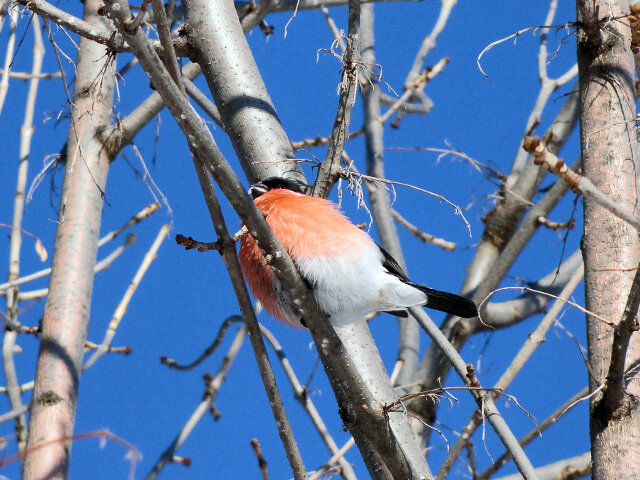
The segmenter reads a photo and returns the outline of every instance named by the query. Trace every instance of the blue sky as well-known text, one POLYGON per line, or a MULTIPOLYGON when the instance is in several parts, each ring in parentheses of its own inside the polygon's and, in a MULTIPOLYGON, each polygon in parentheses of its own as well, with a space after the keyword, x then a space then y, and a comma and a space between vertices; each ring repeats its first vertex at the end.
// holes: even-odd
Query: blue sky
MULTIPOLYGON (((172 240, 178 232, 207 242, 215 239, 182 134, 166 110, 158 123, 150 124, 135 140, 154 180, 170 204, 172 216, 166 207, 134 229, 138 240, 110 269, 96 276, 89 339, 98 343, 136 268, 163 223, 172 223, 172 231, 135 295, 112 343, 132 346, 131 356, 106 355, 82 377, 76 433, 106 428, 137 447, 143 455, 135 477, 142 478, 202 399, 204 372, 215 372, 233 337, 233 326, 219 351, 190 373, 170 371, 158 362, 162 354, 183 362, 194 358, 211 342, 224 318, 239 312, 219 254, 187 252, 172 240), (154 151, 156 128, 160 135, 154 151)), ((480 74, 475 59, 486 45, 526 27, 543 24, 547 3, 497 1, 488 3, 464 1, 455 6, 448 23, 426 63, 431 65, 446 55, 452 62, 425 89, 436 106, 428 117, 405 117, 399 130, 385 129, 385 147, 446 147, 447 143, 497 170, 508 172, 538 90, 537 59, 538 37, 529 32, 495 47, 482 58, 489 81, 480 74)), ((463 208, 473 230, 471 239, 463 222, 446 204, 417 191, 398 186, 394 208, 425 231, 458 243, 456 252, 445 252, 399 229, 411 279, 436 288, 457 292, 482 232, 481 218, 491 207, 496 188, 461 160, 432 153, 390 150, 385 153, 386 177, 439 193, 463 208)), ((291 14, 278 14, 267 17, 276 30, 267 40, 259 29, 247 37, 287 134, 292 141, 329 134, 335 114, 340 65, 334 57, 317 51, 331 47, 332 38, 320 11, 299 12, 283 38, 283 29, 291 14)), ((192 457, 192 466, 169 465, 162 476, 172 478, 256 478, 260 475, 249 441, 258 437, 273 479, 291 477, 249 344, 245 343, 217 397, 216 406, 223 416, 216 422, 207 414, 177 454, 192 457)), ((554 328, 509 391, 540 421, 586 384, 586 372, 576 344, 561 330, 554 328)), ((385 81, 399 92, 421 40, 431 29, 439 11, 438 1, 376 4, 376 53, 385 81)), ((142 170, 133 149, 127 148, 110 168, 103 219, 103 234, 118 227, 155 198, 131 167, 142 170)), ((66 140, 67 116, 55 119, 65 102, 60 80, 43 81, 37 103, 29 183, 41 169, 46 156, 58 152, 66 140)), ((26 83, 12 80, 0 122, 2 133, 0 223, 10 224, 26 83)), ((537 323, 535 317, 509 330, 475 336, 461 351, 468 362, 480 362, 479 377, 484 386, 494 383, 537 323)), ((587 451, 586 405, 581 405, 526 449, 536 466, 587 451)), ((103 449, 95 439, 74 442, 70 478, 126 478, 128 468, 123 447, 109 441, 103 449)), ((504 281, 505 287, 536 279, 552 270, 561 259, 563 233, 540 231, 504 281)), ((46 177, 27 206, 23 228, 41 239, 51 257, 62 173, 46 177)), ((307 469, 312 469, 330 458, 300 406, 296 403, 276 358, 271 359, 307 469)), ((292 330, 263 315, 259 318, 277 336, 303 382, 313 370, 316 359, 309 333, 292 330)), ((346 441, 331 389, 320 367, 310 381, 311 395, 339 445, 346 441)), ((464 392, 457 393, 458 402, 441 405, 439 428, 451 440, 472 413, 473 403, 464 392)), ((137 69, 120 82, 119 112, 124 116, 150 93, 148 83, 137 69)), ((550 76, 564 73, 575 60, 575 39, 567 29, 550 34, 551 51, 564 42, 549 66, 550 76)), ((391 317, 381 316, 370 324, 386 366, 391 369, 396 355, 396 326, 391 317)), ((38 341, 23 335, 18 341, 24 352, 15 357, 21 382, 32 380, 38 341)), ((483 469, 504 450, 487 426, 486 451, 479 436, 476 442, 476 460, 483 469)), ((27 274, 50 265, 39 261, 32 238, 24 237, 20 273, 27 274)), ((534 425, 514 404, 498 403, 518 437, 534 425)), ((583 316, 574 310, 563 315, 562 322, 584 345, 583 316)), ((341 206, 355 223, 368 222, 368 215, 347 192, 341 206)), ((541 120, 544 129, 560 107, 571 85, 554 94, 541 120)), ((15 57, 14 71, 30 69, 31 31, 15 57)), ((23 324, 37 325, 44 303, 24 304, 23 324)), ((346 145, 348 154, 364 171, 364 143, 361 138, 346 145)), ((241 173, 228 140, 218 128, 213 135, 231 164, 241 173)), ((571 216, 574 196, 567 197, 550 217, 563 222, 571 216)), ((578 201, 578 227, 568 235, 565 257, 578 247, 582 208, 578 201)), ((573 2, 560 2, 556 25, 574 20, 573 2)), ((430 463, 436 468, 446 453, 443 441, 435 436, 430 463)), ((575 134, 561 155, 570 162, 579 154, 575 134)), ((367 476, 355 448, 347 456, 363 479, 367 476)), ((9 230, 0 246, 1 267, 7 271, 9 230)), ((346 29, 346 7, 330 10, 339 27, 346 29)), ((356 100, 351 129, 358 129, 362 122, 361 99, 356 100)), ((48 45, 43 71, 57 71, 56 59, 48 45)), ((68 55, 75 59, 74 48, 59 31, 54 36, 68 55)), ((0 472, 11 480, 20 477, 15 462, 0 472)), ((124 240, 120 238, 99 250, 99 260, 124 240)), ((23 291, 47 287, 47 278, 23 286, 23 291)), ((300 158, 324 157, 323 148, 300 153, 300 158)), ((240 223, 236 216, 224 205, 230 230, 240 223)), ((11 436, 13 425, 0 424, 0 435, 11 436)), ((0 397, 1 412, 9 410, 7 398, 0 397)), ((6 46, 8 29, 5 23, 0 40, 6 46)), ((5 454, 14 453, 16 446, 11 438, 5 454)), ((465 473, 459 463, 451 478, 465 473)), ((73 68, 63 60, 69 79, 73 68)), ((516 294, 505 292, 497 298, 507 299, 516 294)), ((447 384, 461 384, 452 374, 447 384)), ((432 318, 439 323, 443 317, 435 312, 432 318)), ((430 343, 423 335, 421 350, 430 343)), ((20 35, 28 22, 22 17, 20 35)), ((581 286, 575 300, 582 302, 581 286)), ((79 10, 62 2, 59 7, 79 10)))

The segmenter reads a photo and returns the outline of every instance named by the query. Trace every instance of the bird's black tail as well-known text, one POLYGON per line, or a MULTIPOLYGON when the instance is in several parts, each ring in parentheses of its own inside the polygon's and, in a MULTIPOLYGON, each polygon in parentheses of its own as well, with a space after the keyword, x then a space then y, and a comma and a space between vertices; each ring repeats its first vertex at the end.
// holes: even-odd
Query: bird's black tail
POLYGON ((478 315, 477 307, 473 301, 464 297, 450 293, 436 290, 416 284, 412 284, 417 288, 427 294, 428 300, 425 305, 426 307, 441 311, 463 318, 472 318, 478 315))

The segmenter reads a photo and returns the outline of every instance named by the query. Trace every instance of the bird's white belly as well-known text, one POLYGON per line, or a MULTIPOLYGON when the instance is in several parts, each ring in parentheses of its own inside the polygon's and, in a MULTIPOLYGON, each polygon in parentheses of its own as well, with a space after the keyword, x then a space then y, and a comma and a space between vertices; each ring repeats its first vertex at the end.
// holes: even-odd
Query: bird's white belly
POLYGON ((346 312, 393 311, 416 305, 424 304, 426 297, 421 291, 402 282, 396 277, 388 273, 381 264, 381 254, 376 245, 375 248, 357 252, 353 255, 296 259, 296 263, 302 276, 310 282, 317 301, 322 310, 329 315, 336 315, 346 312))

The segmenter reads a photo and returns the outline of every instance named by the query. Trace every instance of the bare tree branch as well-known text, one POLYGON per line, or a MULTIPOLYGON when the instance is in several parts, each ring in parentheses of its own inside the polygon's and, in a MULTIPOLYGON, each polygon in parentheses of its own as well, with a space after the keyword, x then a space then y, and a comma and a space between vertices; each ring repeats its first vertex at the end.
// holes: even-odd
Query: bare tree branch
POLYGON ((270 479, 267 466, 267 462, 263 455, 259 442, 256 438, 251 440, 251 445, 258 461, 258 464, 263 480, 268 480, 270 479))
POLYGON ((598 414, 605 418, 615 419, 621 408, 631 409, 637 400, 630 396, 625 385, 625 368, 629 346, 632 334, 640 329, 637 316, 640 303, 640 264, 636 271, 624 311, 621 319, 614 329, 610 363, 606 379, 606 384, 603 397, 597 404, 596 408, 606 410, 598 414))
POLYGON ((333 186, 338 179, 340 166, 351 118, 351 112, 356 99, 359 80, 360 42, 360 0, 349 0, 349 30, 346 49, 343 56, 342 80, 339 86, 340 96, 336 115, 325 158, 319 168, 318 174, 312 190, 312 195, 320 197, 327 198, 333 186))
MULTIPOLYGON (((525 219, 497 258, 489 265, 484 265, 485 271, 483 280, 473 292, 473 299, 478 303, 497 287, 502 280, 539 226, 537 219, 540 215, 547 215, 567 192, 568 188, 564 182, 557 181, 553 186, 537 204, 531 207, 525 219)), ((446 377, 450 368, 448 363, 442 359, 442 355, 436 346, 430 346, 421 362, 415 378, 417 385, 415 391, 432 389, 440 385, 436 382, 442 382, 446 377)), ((477 319, 468 319, 447 318, 441 328, 457 350, 461 348, 469 337, 482 328, 482 323, 477 319)), ((432 406, 421 403, 412 403, 410 407, 418 409, 417 412, 428 424, 434 420, 435 411, 432 406)), ((482 256, 493 257, 493 252, 480 251, 480 246, 475 258, 482 256)), ((477 268, 480 263, 484 264, 485 258, 476 263, 477 268)), ((479 279, 479 272, 468 275, 477 274, 479 279)))
MULTIPOLYGON (((544 342, 546 333, 556 319, 561 310, 565 306, 566 302, 581 281, 584 275, 584 271, 581 267, 574 274, 563 290, 558 299, 544 317, 534 332, 528 336, 521 348, 503 374, 493 387, 497 390, 504 391, 509 386, 539 345, 544 342)), ((480 410, 477 410, 472 416, 454 445, 450 450, 437 475, 435 480, 443 480, 447 475, 464 448, 471 440, 472 435, 483 420, 480 410)))
MULTIPOLYGON (((129 234, 121 245, 115 249, 104 258, 96 263, 93 270, 94 274, 102 271, 110 267, 113 262, 119 257, 129 248, 136 243, 137 237, 133 234, 129 234)), ((18 295, 20 301, 39 299, 47 296, 49 292, 49 288, 43 288, 43 289, 21 292, 18 295)), ((36 273, 30 277, 37 275, 40 276, 45 276, 51 272, 51 268, 36 273)))
MULTIPOLYGON (((29 81, 29 89, 26 100, 24 121, 20 130, 20 137, 19 164, 10 241, 9 258, 8 283, 14 282, 14 286, 7 291, 7 308, 8 320, 13 324, 19 324, 18 317, 19 290, 15 282, 19 279, 22 236, 22 222, 25 208, 25 195, 33 129, 34 112, 39 83, 38 75, 41 70, 44 54, 44 47, 40 30, 40 22, 36 16, 33 20, 34 26, 34 42, 32 66, 31 72, 34 77, 29 81)), ((12 410, 18 410, 22 407, 21 392, 14 362, 15 344, 19 330, 8 328, 4 332, 2 347, 3 368, 7 382, 7 392, 12 410)), ((19 452, 24 450, 26 442, 26 419, 24 415, 17 415, 14 422, 19 452)), ((8 54, 13 55, 12 35, 10 34, 8 54)), ((2 100, 0 100, 0 111, 2 108, 2 100)))
POLYGON ((410 312, 433 341, 446 357, 467 387, 475 387, 469 390, 480 409, 484 412, 487 419, 506 448, 510 453, 525 480, 537 478, 530 461, 522 449, 516 438, 497 409, 491 395, 484 392, 477 380, 470 364, 466 364, 455 348, 421 308, 411 307, 410 312))
MULTIPOLYGON (((270 343, 276 354, 294 391, 294 396, 306 411, 331 454, 335 456, 340 450, 332 437, 309 395, 306 386, 301 385, 282 347, 276 338, 262 323, 260 327, 263 337, 270 343)), ((341 455, 337 459, 342 477, 346 480, 355 480, 356 476, 350 464, 341 455)))
POLYGON ((13 59, 15 46, 16 32, 18 20, 18 13, 17 9, 11 9, 10 14, 10 31, 5 53, 4 64, 2 75, 0 82, 0 114, 2 111, 9 87, 9 80, 11 71, 10 69, 11 63, 13 59))
POLYGON ((417 237, 425 243, 431 243, 447 251, 453 251, 457 247, 456 243, 448 241, 442 238, 435 237, 435 236, 422 231, 419 228, 412 224, 401 215, 395 209, 391 209, 391 213, 395 221, 397 222, 413 235, 417 237))
MULTIPOLYGON (((519 322, 536 314, 544 312, 551 298, 528 290, 517 298, 501 302, 491 302, 487 304, 483 314, 483 322, 488 325, 477 327, 482 330, 505 328, 519 322)), ((544 277, 529 285, 532 290, 537 290, 552 294, 559 294, 569 281, 576 271, 582 269, 582 255, 580 250, 576 250, 570 257, 544 277)))
POLYGON ((229 135, 249 182, 274 176, 286 176, 305 182, 297 162, 292 162, 295 156, 250 51, 233 4, 225 1, 215 5, 202 0, 189 0, 184 2, 186 10, 186 22, 183 28, 185 36, 194 44, 195 52, 194 59, 200 64, 227 131, 243 133, 229 135), (207 42, 195 41, 196 38, 206 38, 207 42), (265 162, 256 162, 255 159, 269 159, 265 162), (262 128, 253 128, 259 124, 262 128))
POLYGON ((456 4, 458 0, 442 0, 439 16, 431 32, 425 37, 415 58, 411 69, 407 75, 405 81, 405 88, 409 88, 410 84, 414 83, 420 73, 424 60, 429 52, 435 48, 437 39, 446 25, 452 9, 456 4))
POLYGON ((259 325, 243 278, 234 242, 231 238, 227 229, 220 205, 206 168, 195 156, 194 163, 205 199, 218 240, 221 250, 222 257, 232 282, 260 371, 263 382, 272 411, 278 427, 278 431, 296 480, 306 478, 306 471, 284 408, 282 400, 260 331, 259 325))
MULTIPOLYGON (((361 90, 364 108, 365 142, 367 165, 366 170, 368 175, 378 178, 384 179, 384 153, 383 124, 379 121, 380 115, 380 89, 376 78, 370 77, 367 82, 367 86, 361 90)), ((379 185, 372 183, 368 189, 370 204, 381 245, 386 249, 406 272, 406 264, 398 235, 391 212, 391 204, 387 191, 379 185)), ((402 366, 394 385, 405 385, 412 382, 418 364, 419 338, 419 329, 415 322, 409 319, 397 318, 399 335, 398 344, 398 358, 402 360, 402 366)), ((371 66, 376 65, 374 25, 374 5, 362 5, 362 63, 371 66)))

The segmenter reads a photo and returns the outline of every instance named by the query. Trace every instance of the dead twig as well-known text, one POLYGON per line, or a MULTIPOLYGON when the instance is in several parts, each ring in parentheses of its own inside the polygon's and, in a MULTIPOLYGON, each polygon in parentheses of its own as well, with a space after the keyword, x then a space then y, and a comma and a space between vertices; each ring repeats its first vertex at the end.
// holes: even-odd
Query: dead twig
POLYGON ((268 464, 262 453, 261 449, 260 444, 257 438, 253 438, 251 441, 251 445, 254 452, 258 461, 258 464, 263 480, 269 480, 269 475, 267 466, 268 464))
POLYGON ((535 137, 525 136, 523 146, 525 150, 534 156, 534 164, 542 166, 563 180, 575 193, 580 194, 596 202, 614 215, 628 223, 640 232, 640 218, 616 203, 610 198, 600 191, 597 188, 589 179, 572 170, 560 159, 556 155, 549 151, 539 137, 535 137))
POLYGON ((571 219, 565 222, 554 222, 543 216, 538 216, 537 220, 540 225, 544 226, 549 229, 556 231, 563 230, 570 230, 574 228, 576 224, 575 219, 571 219))
POLYGON ((230 325, 243 321, 242 317, 237 314, 226 319, 221 325, 217 335, 212 344, 208 347, 205 350, 200 356, 190 363, 185 365, 178 364, 175 360, 164 356, 160 357, 160 360, 162 364, 167 366, 172 369, 182 371, 191 370, 203 362, 208 357, 215 352, 221 343, 230 325))

